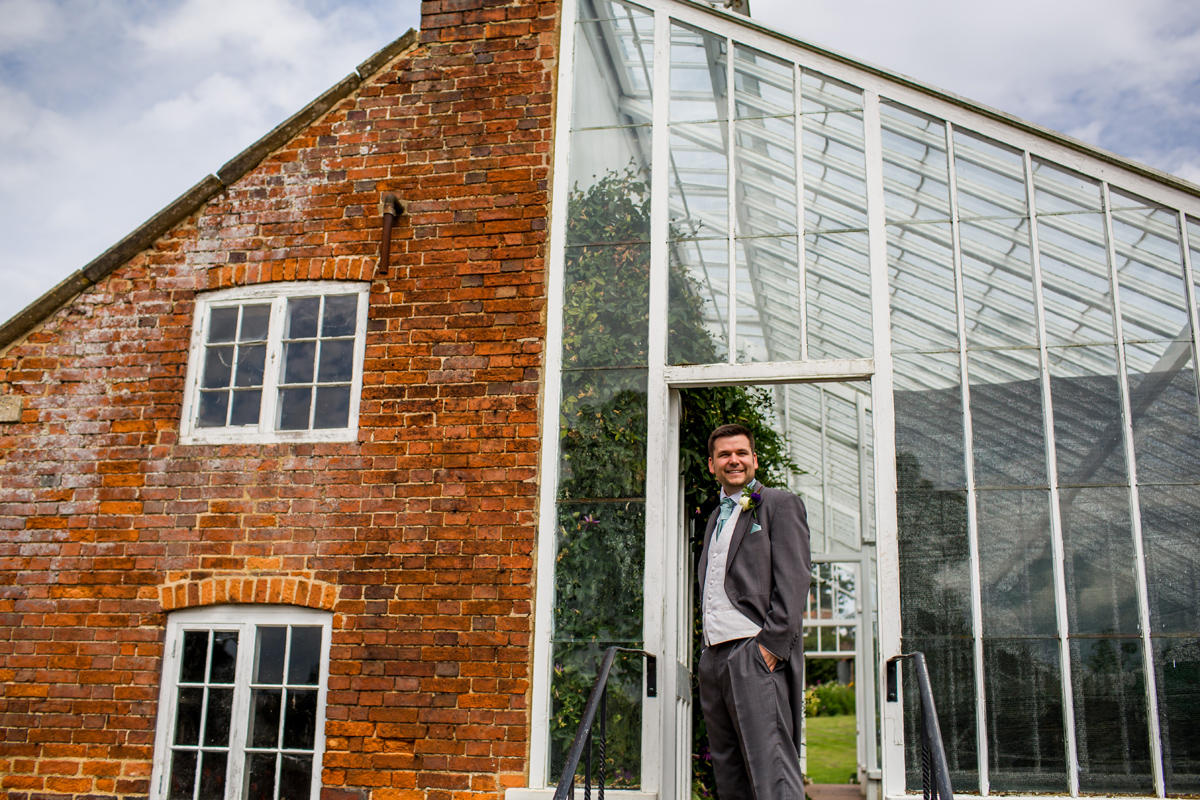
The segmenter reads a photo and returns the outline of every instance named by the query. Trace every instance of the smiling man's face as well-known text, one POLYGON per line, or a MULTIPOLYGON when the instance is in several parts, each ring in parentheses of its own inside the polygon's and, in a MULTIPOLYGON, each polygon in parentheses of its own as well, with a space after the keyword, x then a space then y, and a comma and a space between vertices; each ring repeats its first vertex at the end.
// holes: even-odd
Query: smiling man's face
POLYGON ((725 490, 726 495, 731 495, 743 489, 753 478, 758 465, 757 456, 752 450, 749 438, 744 435, 735 435, 716 439, 713 444, 713 453, 708 462, 708 468, 725 490))

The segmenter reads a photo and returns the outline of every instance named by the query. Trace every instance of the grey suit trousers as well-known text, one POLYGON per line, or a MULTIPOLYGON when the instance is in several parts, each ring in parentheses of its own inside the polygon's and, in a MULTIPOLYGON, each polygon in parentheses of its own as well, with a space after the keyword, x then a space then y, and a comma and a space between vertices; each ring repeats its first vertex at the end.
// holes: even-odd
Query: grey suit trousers
POLYGON ((699 694, 708 732, 716 779, 718 800, 801 800, 805 796, 794 737, 790 692, 784 662, 780 662, 772 673, 768 668, 754 638, 732 640, 707 648, 702 653, 699 666, 699 694))

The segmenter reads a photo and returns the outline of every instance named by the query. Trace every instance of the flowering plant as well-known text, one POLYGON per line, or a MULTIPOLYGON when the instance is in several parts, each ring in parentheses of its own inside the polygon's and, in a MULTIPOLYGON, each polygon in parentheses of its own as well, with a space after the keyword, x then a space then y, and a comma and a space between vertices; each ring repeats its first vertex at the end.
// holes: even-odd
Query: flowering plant
POLYGON ((759 483, 756 481, 749 487, 752 491, 748 494, 744 491, 739 500, 742 512, 754 512, 761 500, 761 494, 754 490, 759 483))

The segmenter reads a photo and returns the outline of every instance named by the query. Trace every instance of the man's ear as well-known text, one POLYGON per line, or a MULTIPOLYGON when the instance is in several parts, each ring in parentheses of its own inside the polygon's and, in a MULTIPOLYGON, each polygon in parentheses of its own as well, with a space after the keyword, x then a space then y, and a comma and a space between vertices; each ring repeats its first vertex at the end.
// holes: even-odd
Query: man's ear
POLYGON ((709 457, 707 463, 710 474, 715 474, 715 469, 712 457, 709 457))

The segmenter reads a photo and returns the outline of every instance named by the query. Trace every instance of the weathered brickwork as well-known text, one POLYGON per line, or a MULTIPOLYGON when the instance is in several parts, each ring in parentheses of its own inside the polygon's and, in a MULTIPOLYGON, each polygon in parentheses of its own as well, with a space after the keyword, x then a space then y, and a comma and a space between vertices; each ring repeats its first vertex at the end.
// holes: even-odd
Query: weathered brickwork
POLYGON ((0 426, 0 785, 14 799, 148 795, 167 614, 174 609, 226 602, 282 602, 334 612, 323 781, 327 800, 501 796, 505 787, 526 785, 533 556, 545 294, 544 265, 558 4, 548 0, 424 0, 419 41, 281 149, 135 258, 58 311, 0 358, 0 392, 23 397, 22 422, 0 426), (334 444, 180 445, 178 432, 196 293, 224 287, 307 279, 370 280, 370 311, 358 442, 334 444), (379 249, 382 193, 391 191, 409 204, 394 233, 391 274, 374 276, 379 249))

